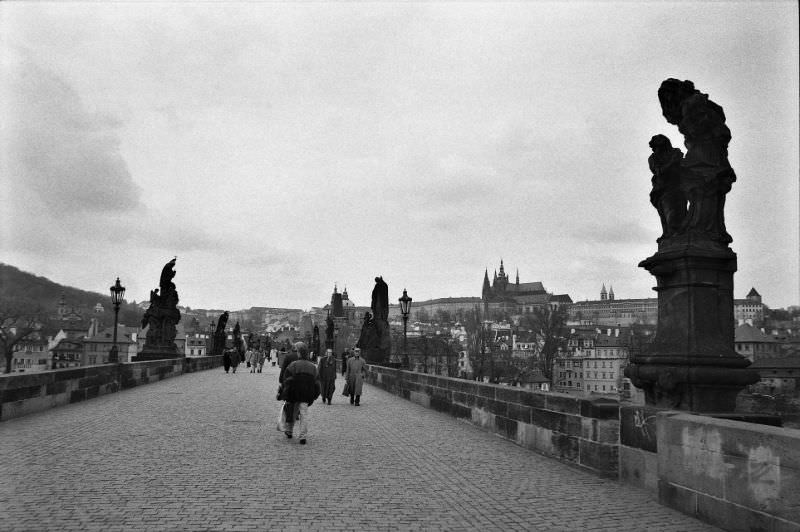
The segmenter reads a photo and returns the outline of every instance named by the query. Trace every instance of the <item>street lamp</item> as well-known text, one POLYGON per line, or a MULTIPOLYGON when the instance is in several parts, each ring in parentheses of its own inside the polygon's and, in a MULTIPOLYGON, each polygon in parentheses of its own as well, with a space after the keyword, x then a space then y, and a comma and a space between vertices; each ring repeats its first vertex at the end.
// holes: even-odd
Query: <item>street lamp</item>
POLYGON ((399 298, 400 308, 402 314, 404 326, 404 335, 403 350, 404 360, 407 356, 407 323, 409 315, 412 298, 408 296, 406 289, 404 288, 403 292, 403 296, 399 298))
POLYGON ((494 376, 494 365, 492 345, 490 341, 491 322, 488 320, 484 320, 482 326, 483 324, 484 340, 484 346, 482 350, 483 354, 481 364, 481 379, 483 376, 483 359, 485 355, 487 343, 489 348, 490 368, 490 378, 489 383, 493 382, 494 376))
POLYGON ((214 353, 214 338, 216 327, 214 320, 212 320, 209 325, 206 341, 206 356, 212 356, 214 353))
POLYGON ((108 363, 116 363, 119 361, 117 341, 118 318, 119 308, 124 298, 125 288, 121 284, 119 279, 117 277, 115 285, 110 287, 111 295, 111 299, 114 306, 115 316, 113 335, 113 344, 109 356, 108 363))

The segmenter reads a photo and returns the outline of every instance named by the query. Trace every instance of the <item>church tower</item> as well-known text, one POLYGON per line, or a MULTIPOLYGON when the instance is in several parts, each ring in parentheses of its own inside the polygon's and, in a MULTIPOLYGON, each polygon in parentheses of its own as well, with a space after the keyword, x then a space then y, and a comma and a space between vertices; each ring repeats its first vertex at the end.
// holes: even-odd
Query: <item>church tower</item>
POLYGON ((605 286, 603 282, 600 295, 600 300, 603 301, 607 300, 608 298, 608 294, 605 286))
POLYGON ((484 300, 491 296, 491 289, 488 276, 488 267, 485 271, 485 273, 482 290, 482 297, 484 300))
POLYGON ((610 285, 610 289, 608 295, 608 299, 612 301, 616 298, 615 297, 613 289, 613 285, 610 285))
POLYGON ((507 276, 504 270, 504 264, 501 258, 500 271, 495 282, 494 288, 496 293, 505 293, 509 281, 507 276))

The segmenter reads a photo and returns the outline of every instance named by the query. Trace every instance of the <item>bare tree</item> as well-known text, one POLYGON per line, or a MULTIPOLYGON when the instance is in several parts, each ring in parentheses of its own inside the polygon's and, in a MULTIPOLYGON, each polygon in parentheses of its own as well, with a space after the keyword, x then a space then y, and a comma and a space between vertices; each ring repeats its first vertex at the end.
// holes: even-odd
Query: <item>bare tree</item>
POLYGON ((525 314, 521 320, 521 325, 527 326, 537 337, 537 343, 539 347, 537 360, 539 368, 543 376, 552 382, 553 368, 559 349, 563 343, 566 312, 559 307, 554 308, 548 307, 536 308, 533 313, 525 314))
POLYGON ((6 360, 5 373, 10 373, 16 345, 36 332, 40 327, 41 308, 28 302, 17 299, 5 299, 0 302, 0 348, 6 360))

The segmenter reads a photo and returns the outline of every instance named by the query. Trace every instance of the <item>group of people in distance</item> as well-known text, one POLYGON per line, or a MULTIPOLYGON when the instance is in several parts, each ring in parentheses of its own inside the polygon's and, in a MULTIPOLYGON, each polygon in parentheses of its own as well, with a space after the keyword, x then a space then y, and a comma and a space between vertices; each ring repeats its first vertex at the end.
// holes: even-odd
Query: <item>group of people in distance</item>
POLYGON ((226 373, 231 372, 235 374, 239 364, 244 361, 250 369, 250 373, 261 373, 265 362, 270 359, 270 355, 264 351, 249 349, 245 352, 243 357, 238 349, 233 348, 229 349, 225 349, 223 353, 223 366, 226 373))
MULTIPOLYGON (((283 360, 279 376, 279 386, 277 399, 284 401, 276 430, 283 431, 287 438, 298 437, 300 444, 306 444, 308 431, 308 407, 321 396, 324 404, 331 405, 335 387, 336 371, 336 360, 331 349, 327 349, 325 355, 321 357, 316 365, 309 359, 309 352, 305 343, 299 341, 293 345, 292 350, 283 360)), ((343 395, 349 395, 351 405, 359 406, 365 370, 365 361, 360 357, 360 348, 355 348, 353 356, 346 361, 346 380, 343 395)))

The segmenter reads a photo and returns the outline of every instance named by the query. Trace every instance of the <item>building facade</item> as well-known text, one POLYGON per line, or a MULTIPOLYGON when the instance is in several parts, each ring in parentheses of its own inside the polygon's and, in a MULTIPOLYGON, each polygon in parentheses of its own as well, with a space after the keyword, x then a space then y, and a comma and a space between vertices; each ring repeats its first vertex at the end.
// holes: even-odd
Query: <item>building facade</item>
POLYGON ((765 308, 760 294, 753 287, 744 299, 734 299, 734 318, 737 324, 747 323, 751 324, 761 324, 764 318, 765 308))
POLYGON ((603 283, 600 294, 600 299, 573 303, 569 309, 569 322, 578 325, 620 326, 625 327, 636 323, 653 325, 657 323, 658 315, 658 298, 616 299, 612 286, 608 292, 603 283))

